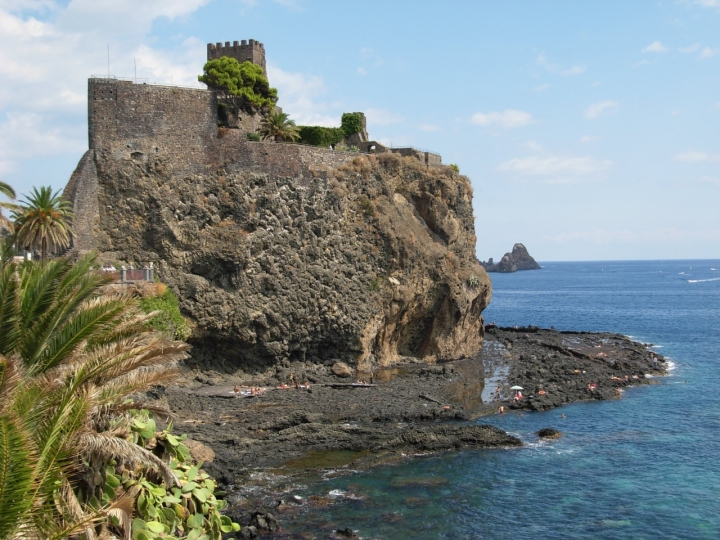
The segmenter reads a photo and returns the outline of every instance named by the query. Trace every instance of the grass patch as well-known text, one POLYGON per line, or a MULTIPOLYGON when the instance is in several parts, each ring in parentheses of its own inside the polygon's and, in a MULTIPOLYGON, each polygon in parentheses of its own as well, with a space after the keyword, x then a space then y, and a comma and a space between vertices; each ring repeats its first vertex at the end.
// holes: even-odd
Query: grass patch
POLYGON ((158 295, 142 298, 139 301, 141 307, 147 314, 157 310, 159 313, 151 319, 149 324, 154 329, 165 334, 170 338, 184 341, 189 337, 190 333, 187 323, 180 312, 179 305, 179 301, 172 291, 163 284, 158 284, 158 295))

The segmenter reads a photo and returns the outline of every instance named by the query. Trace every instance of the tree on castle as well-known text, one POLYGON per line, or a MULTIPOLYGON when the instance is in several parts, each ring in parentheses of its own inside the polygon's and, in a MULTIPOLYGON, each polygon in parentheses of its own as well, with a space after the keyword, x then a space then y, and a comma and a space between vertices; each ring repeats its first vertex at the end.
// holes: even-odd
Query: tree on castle
POLYGON ((220 112, 220 118, 226 125, 231 126, 236 124, 238 114, 242 111, 251 114, 261 111, 272 111, 278 98, 277 90, 269 85, 268 79, 264 76, 262 68, 250 62, 239 63, 236 59, 228 57, 222 57, 208 61, 203 68, 203 75, 198 76, 198 80, 206 84, 210 88, 218 92, 220 112))

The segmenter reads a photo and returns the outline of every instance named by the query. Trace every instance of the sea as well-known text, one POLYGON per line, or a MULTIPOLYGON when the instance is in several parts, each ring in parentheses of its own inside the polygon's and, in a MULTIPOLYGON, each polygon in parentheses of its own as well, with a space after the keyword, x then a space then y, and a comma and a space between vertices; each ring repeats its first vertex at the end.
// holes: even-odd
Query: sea
POLYGON ((333 502, 295 516, 296 523, 328 530, 350 527, 363 539, 516 539, 539 538, 578 539, 720 539, 720 260, 673 260, 669 261, 545 262, 541 270, 492 275, 493 298, 483 317, 502 326, 553 326, 559 330, 613 331, 649 345, 670 360, 670 375, 658 379, 658 384, 626 389, 621 400, 577 403, 549 411, 485 416, 476 422, 492 424, 521 438, 525 444, 521 449, 471 450, 422 456, 409 456, 400 462, 364 472, 327 475, 326 480, 299 487, 298 496, 317 496, 333 502), (534 432, 549 426, 563 431, 559 440, 539 441, 534 432))

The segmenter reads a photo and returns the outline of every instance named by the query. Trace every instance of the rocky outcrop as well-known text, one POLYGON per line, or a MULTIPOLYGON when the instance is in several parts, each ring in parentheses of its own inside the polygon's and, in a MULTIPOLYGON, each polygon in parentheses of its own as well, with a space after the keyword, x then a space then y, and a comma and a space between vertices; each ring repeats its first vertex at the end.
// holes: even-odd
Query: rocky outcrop
POLYGON ((484 331, 481 313, 490 300, 492 286, 476 258, 471 186, 469 180, 445 166, 428 166, 425 161, 396 154, 361 155, 316 147, 248 141, 244 131, 218 128, 216 96, 213 92, 138 84, 110 79, 89 80, 89 150, 65 192, 87 233, 76 237, 75 252, 96 248, 106 264, 154 264, 156 275, 173 289, 192 328, 193 360, 197 366, 250 371, 294 360, 331 365, 339 361, 364 370, 405 360, 431 362, 467 357, 480 349, 484 331))
POLYGON ((512 252, 506 253, 498 263, 494 263, 492 257, 486 262, 480 263, 487 272, 499 272, 508 273, 520 270, 533 270, 542 268, 530 255, 524 245, 520 243, 516 243, 513 247, 512 252))
POLYGON ((483 334, 482 311, 490 300, 490 282, 475 257, 471 183, 447 167, 429 168, 412 159, 394 155, 356 156, 344 165, 312 170, 301 162, 298 148, 268 143, 249 143, 238 138, 234 149, 240 154, 253 144, 259 157, 251 163, 220 158, 217 163, 195 163, 192 173, 161 153, 123 156, 97 150, 94 157, 100 214, 96 245, 106 262, 154 262, 158 275, 179 297, 182 312, 192 324, 193 361, 200 367, 252 370, 288 360, 334 363, 339 360, 361 369, 390 365, 407 358, 431 362, 469 356, 481 346, 483 334))

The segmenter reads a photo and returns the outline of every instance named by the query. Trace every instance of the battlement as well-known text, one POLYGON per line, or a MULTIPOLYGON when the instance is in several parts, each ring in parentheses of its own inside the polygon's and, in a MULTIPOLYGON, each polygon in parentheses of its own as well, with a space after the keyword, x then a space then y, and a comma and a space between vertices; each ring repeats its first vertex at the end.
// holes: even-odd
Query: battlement
POLYGON ((234 58, 240 63, 248 61, 261 67, 265 75, 267 76, 264 45, 253 39, 248 40, 250 41, 242 40, 241 42, 233 41, 232 44, 228 41, 224 45, 220 42, 213 44, 211 43, 207 44, 207 59, 208 61, 225 56, 234 58))

